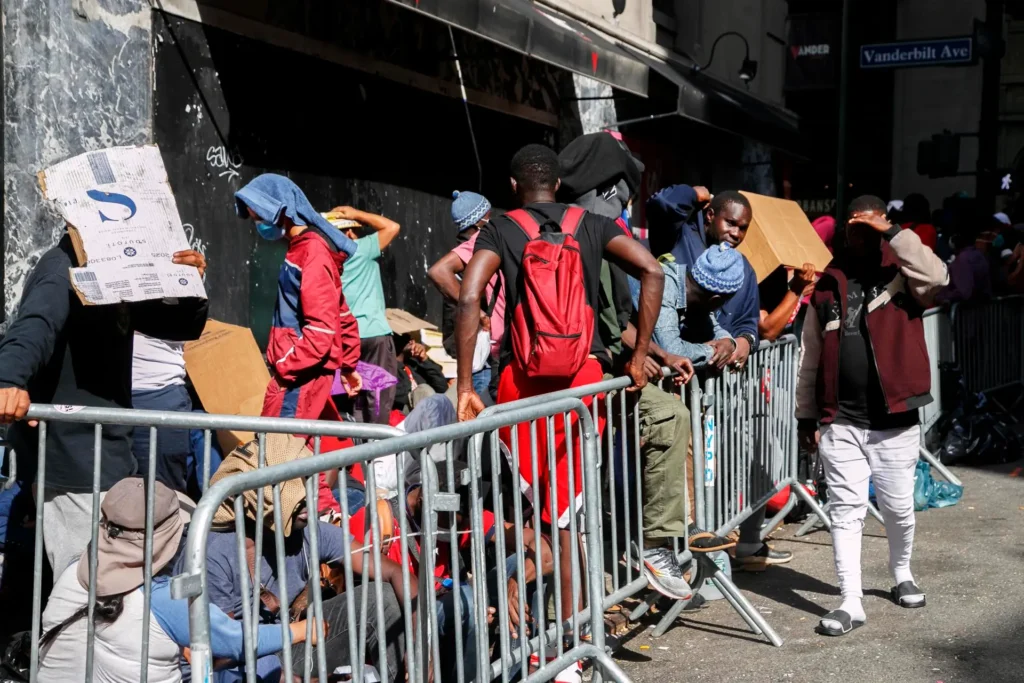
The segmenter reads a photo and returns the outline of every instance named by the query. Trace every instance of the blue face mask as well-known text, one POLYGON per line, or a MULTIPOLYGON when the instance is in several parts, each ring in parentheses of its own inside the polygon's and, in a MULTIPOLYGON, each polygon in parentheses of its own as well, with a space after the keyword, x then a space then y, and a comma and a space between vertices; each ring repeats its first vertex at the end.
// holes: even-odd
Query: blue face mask
POLYGON ((263 221, 258 221, 256 224, 256 228, 259 236, 268 241, 276 241, 282 239, 285 235, 285 231, 283 227, 279 227, 271 223, 263 221))

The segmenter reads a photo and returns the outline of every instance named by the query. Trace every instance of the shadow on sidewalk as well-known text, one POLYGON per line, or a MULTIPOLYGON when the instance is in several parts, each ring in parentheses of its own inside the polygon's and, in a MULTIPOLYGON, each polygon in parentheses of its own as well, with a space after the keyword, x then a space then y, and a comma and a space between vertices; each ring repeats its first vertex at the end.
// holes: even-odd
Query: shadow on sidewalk
MULTIPOLYGON (((806 597, 801 593, 813 593, 831 598, 838 598, 840 594, 837 585, 825 582, 786 566, 776 565, 762 573, 739 572, 733 575, 733 579, 739 589, 745 592, 752 593, 818 617, 822 616, 835 606, 825 607, 806 597)), ((865 597, 879 597, 888 599, 888 592, 879 589, 865 590, 865 597)))

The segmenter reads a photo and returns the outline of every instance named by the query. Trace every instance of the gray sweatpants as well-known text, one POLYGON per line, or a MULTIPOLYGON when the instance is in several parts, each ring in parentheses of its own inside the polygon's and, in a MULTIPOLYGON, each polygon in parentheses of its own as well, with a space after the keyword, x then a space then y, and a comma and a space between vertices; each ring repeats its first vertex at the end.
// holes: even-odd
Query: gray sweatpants
MULTIPOLYGON (((44 502, 43 535, 45 552, 53 570, 54 584, 65 569, 81 556, 91 539, 92 507, 93 498, 92 493, 51 492, 46 492, 44 502)), ((100 503, 106 492, 100 492, 100 503)))

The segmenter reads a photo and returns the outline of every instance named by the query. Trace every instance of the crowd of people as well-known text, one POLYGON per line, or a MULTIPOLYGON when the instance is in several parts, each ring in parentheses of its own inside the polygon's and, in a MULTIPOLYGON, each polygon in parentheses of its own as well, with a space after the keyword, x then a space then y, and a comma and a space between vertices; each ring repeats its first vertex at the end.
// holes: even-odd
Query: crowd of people
MULTIPOLYGON (((457 362, 457 376, 448 378, 421 342, 390 330, 379 261, 402 227, 388 218, 343 205, 321 214, 289 178, 263 173, 235 194, 235 210, 262 239, 287 242, 265 360, 272 374, 261 412, 265 416, 389 424, 410 432, 473 419, 486 407, 626 375, 631 378, 630 407, 637 411, 643 546, 627 550, 655 590, 673 600, 696 599, 672 542, 685 540, 695 553, 729 550, 736 569, 760 571, 794 557, 762 541, 764 508, 743 522, 735 539, 696 527, 689 411, 659 381, 666 366, 682 385, 698 373, 740 372, 761 343, 794 333, 803 341, 797 407, 803 445, 820 453, 831 498, 832 533, 842 602, 818 624, 823 634, 841 636, 867 621, 861 604, 860 539, 872 476, 889 537, 893 601, 904 607, 923 607, 926 601, 910 570, 914 525, 912 490, 919 435, 917 410, 931 395, 920 313, 934 303, 971 302, 1024 287, 1024 240, 1003 213, 984 225, 955 201, 934 216, 920 194, 889 204, 874 196, 859 197, 840 218, 820 217, 813 228, 836 257, 825 271, 781 266, 761 281, 739 250, 754 217, 751 202, 739 191, 676 184, 661 189, 646 201, 647 240, 636 239, 628 223, 644 166, 614 134, 581 135, 559 154, 544 145, 526 145, 510 161, 510 183, 520 206, 504 213, 475 191, 455 193, 451 207, 453 247, 426 272, 444 299, 443 344, 457 362)), ((204 490, 204 467, 220 479, 257 467, 254 442, 205 462, 187 430, 159 429, 153 462, 147 428, 103 427, 100 454, 101 515, 96 577, 90 576, 87 548, 92 526, 94 428, 56 421, 46 431, 45 483, 36 480, 39 433, 26 416, 30 403, 191 411, 196 398, 189 392, 182 343, 200 337, 208 314, 205 298, 85 307, 72 290, 67 269, 79 264, 68 234, 33 268, 16 316, 0 344, 0 413, 18 464, 8 517, 1 597, 17 614, 31 580, 32 495, 44 496, 43 546, 53 578, 42 620, 40 680, 80 679, 85 662, 88 587, 96 585, 96 668, 112 677, 140 666, 145 478, 155 473, 152 628, 147 654, 151 680, 178 681, 187 669, 188 624, 185 603, 169 598, 168 577, 181 571, 183 534, 190 506, 204 490)), ((434 563, 391 542, 379 567, 364 558, 367 506, 375 501, 385 541, 401 534, 401 508, 415 526, 423 502, 419 459, 403 454, 374 463, 376 496, 362 468, 320 473, 317 510, 307 510, 303 480, 283 483, 280 499, 285 574, 278 576, 273 499, 266 493, 263 519, 256 519, 256 491, 245 496, 247 564, 239 556, 233 505, 224 503, 207 547, 212 642, 219 682, 245 679, 241 626, 244 576, 262 576, 255 665, 258 680, 280 680, 285 650, 301 672, 307 635, 304 590, 314 563, 351 566, 354 573, 386 583, 380 623, 372 590, 366 659, 396 681, 405 659, 401 603, 417 599, 415 575, 433 571, 438 596, 437 613, 442 680, 452 680, 456 667, 476 671, 476 604, 498 605, 494 591, 507 589, 510 607, 521 599, 535 615, 547 608, 534 590, 537 577, 560 584, 558 612, 566 618, 583 607, 571 577, 587 557, 571 524, 582 508, 580 447, 558 419, 549 432, 523 424, 500 431, 503 445, 536 443, 536 453, 547 454, 551 438, 555 459, 521 457, 502 472, 541 524, 500 528, 486 509, 484 536, 505 548, 526 547, 526 563, 503 557, 507 587, 487 580, 487 595, 451 578, 467 571, 468 536, 439 541, 434 563), (317 524, 319 557, 312 557, 309 528, 317 524), (402 564, 413 574, 410 596, 403 593, 402 564), (462 632, 462 661, 456 661, 455 633, 462 632)), ((309 629, 332 669, 351 660, 346 591, 363 599, 363 585, 342 587, 324 603, 325 629, 309 629)), ((267 435, 267 465, 313 456, 311 439, 302 435, 267 435)), ((460 455, 446 461, 442 448, 438 464, 443 481, 465 482, 465 464, 460 455)), ((204 255, 183 250, 173 260, 206 271, 204 255)), ((349 447, 352 441, 323 438, 321 453, 349 447)), ((453 524, 468 534, 468 515, 455 512, 453 524)), ((581 680, 577 663, 556 680, 581 680)), ((608 428, 599 410, 598 433, 608 428)))

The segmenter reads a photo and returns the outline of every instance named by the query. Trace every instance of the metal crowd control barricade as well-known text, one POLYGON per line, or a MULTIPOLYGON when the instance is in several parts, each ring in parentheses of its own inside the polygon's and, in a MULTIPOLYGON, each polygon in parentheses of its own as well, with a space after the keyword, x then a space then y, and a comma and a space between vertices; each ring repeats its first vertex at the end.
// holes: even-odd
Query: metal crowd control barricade
POLYGON ((924 447, 927 432, 938 422, 946 407, 943 401, 941 368, 944 364, 953 360, 953 345, 952 323, 950 317, 944 309, 933 308, 926 311, 923 316, 923 322, 926 346, 929 358, 932 402, 919 410, 921 433, 920 457, 925 460, 948 481, 957 485, 962 485, 961 481, 933 454, 924 447))
MULTIPOLYGON (((795 415, 796 380, 799 360, 799 346, 794 336, 787 336, 773 343, 762 343, 742 370, 705 379, 703 402, 703 457, 704 523, 720 535, 729 533, 767 505, 768 501, 788 486, 791 491, 787 504, 759 530, 762 540, 781 522, 800 498, 822 519, 826 519, 824 511, 797 480, 797 423, 795 415)), ((782 640, 738 590, 716 574, 715 581, 754 633, 764 634, 773 645, 781 646, 782 640)))
MULTIPOLYGON (((619 377, 597 383, 566 389, 489 407, 481 413, 481 417, 503 414, 530 406, 547 405, 550 401, 571 398, 589 401, 594 424, 603 416, 606 426, 602 441, 604 459, 599 456, 596 466, 599 475, 607 478, 595 493, 596 506, 586 505, 581 513, 587 518, 597 518, 605 551, 609 553, 604 570, 611 575, 611 582, 602 581, 604 592, 603 612, 627 599, 646 593, 645 599, 628 614, 631 621, 639 619, 662 595, 648 590, 648 581, 641 566, 643 546, 643 492, 641 484, 642 461, 640 442, 639 410, 635 401, 629 400, 627 390, 633 384, 630 377, 619 377)), ((690 567, 691 575, 696 577, 698 568, 684 538, 676 539, 673 548, 681 565, 690 567)), ((691 437, 695 445, 701 439, 697 431, 691 431, 691 437)), ((688 496, 684 485, 682 493, 685 507, 688 496)), ((665 623, 665 629, 674 621, 674 617, 665 623)), ((662 369, 665 376, 670 374, 669 369, 662 369)), ((680 609, 687 603, 679 603, 680 609)))
MULTIPOLYGON (((1012 406, 1008 409, 1000 404, 991 394, 995 392, 1024 384, 1024 296, 1015 295, 995 298, 982 304, 956 304, 951 312, 954 358, 962 373, 969 392, 984 393, 1011 416, 1012 406)), ((1021 399, 1019 393, 1015 403, 1021 399)))
MULTIPOLYGON (((29 676, 32 683, 38 680, 42 610, 42 566, 44 547, 44 511, 47 500, 47 428, 54 423, 75 423, 93 426, 94 442, 92 458, 91 507, 91 528, 81 530, 82 538, 87 537, 89 545, 78 560, 89 562, 91 576, 96 576, 97 548, 101 515, 102 452, 104 424, 150 429, 148 472, 140 473, 146 483, 144 583, 142 587, 144 602, 141 642, 140 681, 144 683, 148 680, 148 655, 152 624, 150 605, 153 583, 152 557, 154 516, 153 506, 159 431, 167 428, 204 430, 204 486, 209 483, 211 444, 215 430, 242 430, 259 433, 259 464, 264 464, 264 435, 269 432, 317 435, 314 451, 319 452, 319 435, 358 439, 385 439, 403 433, 391 427, 365 424, 270 418, 258 418, 178 412, 133 410, 32 404, 25 419, 38 420, 38 454, 35 484, 35 535, 29 676)), ((94 676, 96 583, 92 580, 88 589, 86 657, 82 681, 92 682, 94 676)), ((245 609, 245 634, 255 633, 249 609, 245 609)), ((252 609, 259 610, 259 590, 253 591, 252 609)), ((257 535, 256 555, 260 557, 262 536, 257 535)), ((54 567, 54 581, 60 576, 64 568, 54 567)), ((263 498, 259 499, 258 514, 262 518, 263 498)), ((260 585, 258 568, 253 585, 260 585)), ((315 549, 316 530, 311 532, 315 549)), ((372 469, 369 473, 368 488, 372 481, 372 469)), ((318 592, 315 610, 320 609, 318 592)), ((319 586, 319 564, 316 579, 319 586)), ((339 496, 344 506, 345 497, 339 496)))
MULTIPOLYGON (((522 510, 517 506, 511 530, 517 544, 513 554, 507 556, 500 490, 497 486, 494 517, 495 577, 487 564, 486 552, 489 542, 484 527, 483 495, 480 488, 482 455, 478 447, 469 457, 470 489, 471 583, 462 582, 457 564, 452 567, 456 673, 452 679, 441 678, 439 626, 433 614, 438 594, 432 567, 420 569, 415 607, 411 598, 408 559, 413 536, 403 494, 398 497, 405 622, 406 663, 410 681, 425 681, 428 667, 432 667, 434 680, 507 680, 520 667, 527 665, 529 655, 557 637, 559 629, 541 624, 536 635, 526 632, 525 608, 532 582, 542 596, 545 592, 545 560, 541 543, 535 538, 533 555, 525 550, 522 510), (495 580, 499 641, 494 648, 498 666, 492 666, 487 631, 490 581, 495 580), (518 638, 513 643, 508 627, 511 606, 508 591, 511 563, 521 581, 517 609, 519 618, 518 638), (472 609, 477 627, 472 641, 462 639, 462 608, 472 609), (529 560, 539 571, 527 582, 525 566, 529 560), (472 591, 472 600, 463 606, 464 589, 472 591)), ((453 547, 465 531, 456 514, 462 506, 452 467, 458 441, 525 421, 542 420, 550 432, 556 421, 575 417, 580 426, 582 471, 585 505, 597 505, 597 443, 592 417, 579 399, 566 399, 375 442, 224 478, 209 489, 195 509, 187 542, 184 573, 171 584, 175 596, 189 598, 193 675, 208 681, 212 667, 209 591, 206 576, 206 549, 215 511, 234 496, 236 512, 241 510, 239 493, 273 486, 277 503, 282 482, 360 463, 405 452, 418 453, 423 473, 418 557, 433 558, 436 544, 445 540, 453 547), (448 482, 438 481, 434 458, 448 462, 448 482), (426 449, 443 444, 443 456, 426 449), (450 515, 446 522, 438 517, 439 512, 450 515)), ((550 680, 573 661, 588 659, 595 661, 594 681, 606 676, 618 681, 629 680, 604 651, 601 609, 590 608, 602 604, 602 557, 597 519, 591 516, 582 530, 589 556, 587 577, 573 576, 574 603, 581 608, 565 616, 572 625, 575 641, 550 662, 540 659, 537 670, 526 678, 529 682, 550 680), (589 643, 579 637, 582 623, 590 624, 592 639, 589 643)), ((373 531, 372 552, 375 569, 381 566, 380 532, 375 514, 375 490, 368 479, 367 491, 373 531)), ((318 564, 309 577, 317 616, 320 612, 318 564)), ((539 457, 555 458, 552 446, 546 454, 538 453, 535 439, 531 439, 530 459, 535 463, 539 457)), ((362 657, 352 657, 353 680, 363 680, 362 657)), ((405 463, 398 457, 398 491, 405 491, 405 463)), ((327 680, 322 650, 318 648, 320 680, 327 680)), ((356 623, 352 599, 348 600, 349 623, 356 623)), ((351 587, 351 563, 346 563, 346 585, 351 587)), ((307 483, 307 498, 312 502, 316 492, 307 483)), ((357 646, 354 630, 350 630, 352 653, 357 646)), ((246 646, 247 659, 252 658, 252 640, 246 646)), ((493 438, 492 465, 498 456, 493 438)), ((380 662, 387 662, 381 641, 380 662)), ((285 672, 290 675, 290 663, 285 656, 285 672)), ((286 426, 289 432, 306 426, 286 426)), ((515 444, 511 452, 518 453, 521 445, 515 444)), ((365 627, 365 606, 360 624, 365 627)), ((374 466, 366 469, 372 478, 374 466)), ((451 560, 457 562, 454 546, 451 560)))
MULTIPOLYGON (((644 595, 641 603, 629 613, 630 621, 636 621, 663 596, 648 589, 648 581, 636 556, 643 548, 643 516, 644 494, 641 485, 642 458, 639 434, 639 410, 627 397, 626 389, 633 383, 627 376, 589 385, 558 391, 488 408, 481 415, 493 415, 566 397, 590 399, 595 424, 600 413, 605 413, 607 424, 604 439, 607 488, 597 491, 599 518, 602 524, 602 537, 610 559, 605 568, 611 575, 610 585, 606 586, 604 608, 608 609, 628 598, 644 595), (619 566, 620 554, 626 557, 624 575, 619 566), (630 467, 635 473, 635 482, 630 481, 630 467)), ((695 487, 695 521, 706 528, 714 528, 714 488, 700 485, 708 475, 714 480, 715 424, 723 424, 721 417, 717 423, 709 409, 714 405, 713 394, 704 396, 695 378, 689 384, 689 412, 694 472, 701 475, 695 487), (708 453, 712 454, 710 464, 705 459, 708 453)), ((705 558, 695 556, 686 548, 686 537, 675 542, 675 551, 680 565, 687 569, 695 590, 705 579, 713 581, 754 632, 778 646, 782 641, 726 575, 705 558)), ((652 634, 655 638, 664 634, 675 622, 687 602, 677 600, 663 615, 652 634)), ((795 479, 796 467, 795 456, 778 463, 778 485, 773 494, 795 479)), ((777 350, 771 361, 767 360, 773 346, 765 345, 759 355, 752 356, 752 361, 771 375, 774 365, 780 365, 781 352, 777 350)), ((789 397, 782 409, 788 409, 792 426, 788 434, 795 450, 796 434, 793 397, 789 397)), ((790 339, 785 352, 787 361, 793 363, 795 340, 790 339)), ((786 371, 790 390, 795 386, 795 367, 786 371)), ((744 424, 725 419, 726 428, 740 429, 744 424)), ((816 510, 818 505, 801 489, 795 495, 803 495, 816 510)), ((782 519, 795 502, 793 498, 777 519, 782 519)), ((746 420, 752 413, 752 407, 740 412, 746 420)), ((777 413, 780 428, 784 413, 777 413)), ((587 506, 584 515, 594 508, 587 506)), ((689 497, 684 486, 683 495, 689 497)))

